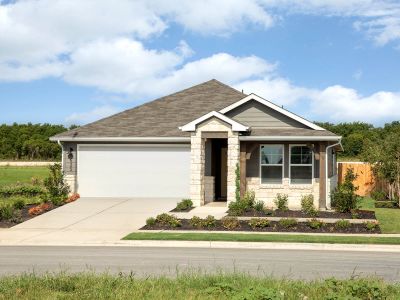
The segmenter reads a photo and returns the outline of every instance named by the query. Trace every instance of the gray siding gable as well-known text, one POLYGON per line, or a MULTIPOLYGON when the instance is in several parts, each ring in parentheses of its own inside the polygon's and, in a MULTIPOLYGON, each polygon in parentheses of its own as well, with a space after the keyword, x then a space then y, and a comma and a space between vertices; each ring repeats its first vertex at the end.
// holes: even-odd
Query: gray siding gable
POLYGON ((236 108, 226 113, 225 115, 239 122, 252 128, 310 128, 305 125, 291 118, 280 113, 273 109, 266 106, 255 100, 251 100, 236 108))

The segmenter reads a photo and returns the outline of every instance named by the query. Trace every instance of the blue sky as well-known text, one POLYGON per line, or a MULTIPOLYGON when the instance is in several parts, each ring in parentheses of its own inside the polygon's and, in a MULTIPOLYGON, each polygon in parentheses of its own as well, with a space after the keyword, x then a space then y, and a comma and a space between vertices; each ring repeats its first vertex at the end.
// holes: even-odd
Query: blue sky
POLYGON ((41 123, 84 124, 153 99, 210 79, 215 78, 247 93, 253 92, 312 120, 333 122, 364 121, 378 125, 400 119, 400 4, 396 1, 370 1, 366 0, 330 1, 219 1, 217 5, 211 1, 119 1, 111 5, 109 1, 61 1, 42 0, 38 1, 8 2, 0 2, 0 78, 0 123, 25 122, 41 123))

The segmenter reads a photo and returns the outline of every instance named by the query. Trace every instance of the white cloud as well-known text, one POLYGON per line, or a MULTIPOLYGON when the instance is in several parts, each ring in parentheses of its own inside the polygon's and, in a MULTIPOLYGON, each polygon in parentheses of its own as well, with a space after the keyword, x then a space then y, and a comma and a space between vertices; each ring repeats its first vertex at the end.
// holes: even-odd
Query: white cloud
POLYGON ((116 113, 120 110, 117 108, 109 105, 105 105, 103 106, 95 107, 94 109, 87 112, 80 113, 76 113, 76 112, 68 116, 65 120, 67 124, 86 124, 111 115, 116 113))

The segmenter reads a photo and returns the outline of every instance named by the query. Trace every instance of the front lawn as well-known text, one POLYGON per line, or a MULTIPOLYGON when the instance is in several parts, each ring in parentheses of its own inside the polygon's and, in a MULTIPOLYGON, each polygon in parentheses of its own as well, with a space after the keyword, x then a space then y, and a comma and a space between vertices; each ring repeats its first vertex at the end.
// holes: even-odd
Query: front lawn
POLYGON ((163 240, 186 241, 217 241, 240 242, 277 242, 300 243, 325 243, 332 244, 336 243, 343 244, 385 244, 400 245, 400 237, 383 237, 373 236, 369 237, 351 236, 307 235, 272 234, 219 233, 198 233, 192 232, 188 233, 154 232, 133 232, 122 239, 125 240, 163 240))
POLYGON ((362 209, 366 209, 375 211, 376 217, 379 222, 382 233, 400 233, 400 209, 380 208, 375 208, 373 199, 369 197, 364 197, 361 202, 362 209))
POLYGON ((286 279, 274 279, 273 277, 263 276, 256 277, 241 273, 226 274, 222 273, 213 275, 195 272, 188 274, 180 274, 173 278, 169 278, 164 276, 139 278, 133 274, 120 274, 116 276, 105 274, 96 275, 91 273, 84 273, 71 275, 67 273, 38 275, 32 274, 4 277, 0 278, 0 299, 7 299, 277 299, 307 299, 311 300, 320 299, 399 299, 400 293, 400 285, 387 283, 377 278, 354 278, 342 280, 332 278, 324 280, 307 281, 286 279))
POLYGON ((49 173, 48 167, 24 167, 4 166, 0 166, 0 186, 5 185, 18 183, 32 183, 32 178, 36 178, 42 181, 49 173))

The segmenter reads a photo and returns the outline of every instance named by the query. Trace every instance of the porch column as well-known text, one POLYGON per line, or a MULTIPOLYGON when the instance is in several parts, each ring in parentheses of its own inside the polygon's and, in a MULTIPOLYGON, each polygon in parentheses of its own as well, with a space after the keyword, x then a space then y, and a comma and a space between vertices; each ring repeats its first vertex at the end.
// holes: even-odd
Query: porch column
POLYGON ((246 191, 246 163, 247 159, 246 157, 247 143, 243 142, 240 145, 240 193, 241 197, 243 197, 246 191))
POLYGON ((319 209, 325 209, 327 201, 326 196, 326 148, 326 144, 327 143, 321 142, 319 146, 319 198, 319 209))
POLYGON ((236 181, 236 168, 240 161, 240 144, 238 134, 237 132, 230 132, 228 136, 228 155, 227 153, 228 158, 227 165, 227 202, 235 201, 236 181))
POLYGON ((204 173, 205 151, 205 141, 201 136, 197 136, 196 133, 192 133, 191 138, 191 164, 190 193, 190 197, 192 201, 194 206, 199 206, 204 205, 204 173))

